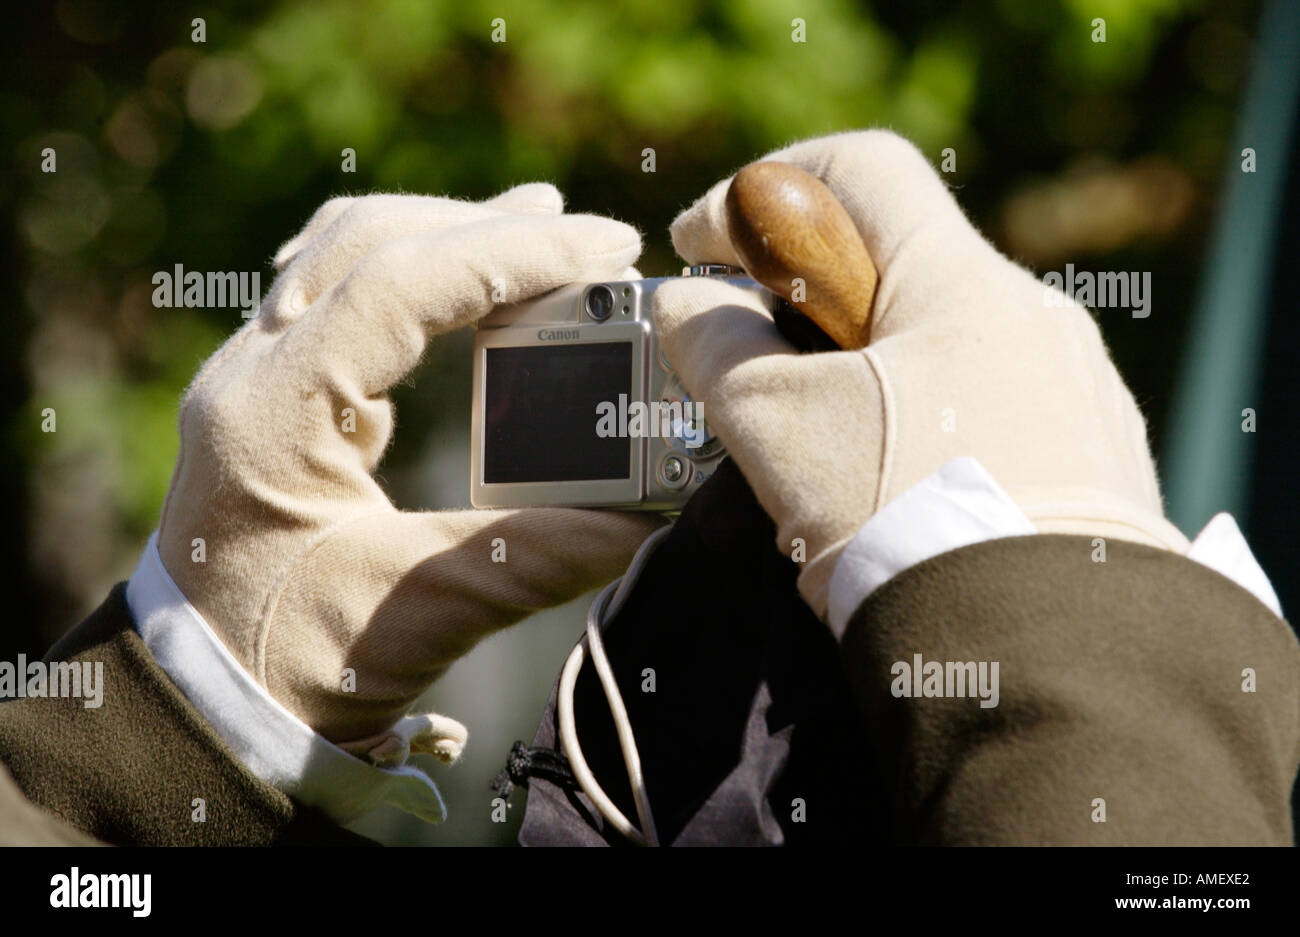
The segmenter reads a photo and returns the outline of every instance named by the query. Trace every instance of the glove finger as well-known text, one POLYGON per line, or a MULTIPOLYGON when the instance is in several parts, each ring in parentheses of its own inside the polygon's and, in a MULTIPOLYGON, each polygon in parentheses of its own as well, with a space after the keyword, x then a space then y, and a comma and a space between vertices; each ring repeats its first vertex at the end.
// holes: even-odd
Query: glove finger
POLYGON ((701 277, 672 280, 662 283, 654 293, 653 308, 655 327, 664 353, 694 397, 708 401, 714 395, 718 384, 742 364, 754 358, 774 355, 794 357, 797 351, 782 338, 762 302, 753 292, 720 280, 701 277))
POLYGON ((707 193, 678 215, 670 225, 670 235, 676 253, 688 264, 720 263, 739 266, 741 262, 730 238, 725 209, 725 196, 734 177, 728 177, 710 187, 707 193))
POLYGON ((283 378, 275 368, 270 379, 292 387, 303 376, 309 385, 376 396, 397 382, 417 363, 429 336, 475 321, 501 302, 519 302, 569 283, 615 277, 638 257, 641 239, 635 229, 613 220, 587 215, 510 216, 506 215, 385 243, 364 256, 276 345, 276 364, 287 369, 283 378))
POLYGON ((654 311, 656 325, 665 353, 695 398, 704 402, 707 420, 751 483, 760 502, 772 517, 788 519, 778 533, 784 546, 794 537, 810 538, 812 529, 842 535, 859 512, 843 510, 844 504, 826 496, 827 491, 848 491, 869 509, 875 504, 886 428, 883 392, 860 350, 801 355, 783 340, 753 293, 720 281, 701 278, 668 282, 656 289, 654 311))
MULTIPOLYGON (((1005 271, 1006 262, 972 227, 937 172, 913 144, 888 130, 869 130, 835 135, 806 141, 769 154, 763 159, 791 163, 822 180, 847 210, 881 274, 872 333, 881 338, 917 320, 919 298, 929 310, 964 308, 959 296, 982 271, 1005 271)), ((726 223, 725 200, 731 179, 718 183, 674 221, 670 229, 675 249, 689 263, 718 262, 738 263, 726 223)))
POLYGON ((556 187, 548 183, 526 183, 514 187, 482 203, 486 207, 513 214, 562 214, 564 205, 563 196, 556 187))
POLYGON ((319 207, 301 231, 282 245, 278 250, 274 258, 274 263, 278 271, 285 269, 305 246, 350 206, 357 199, 349 196, 341 196, 330 199, 319 207))
MULTIPOLYGON (((890 131, 874 130, 832 135, 802 142, 763 156, 763 161, 781 161, 797 166, 823 181, 849 213, 877 264, 885 266, 903 241, 920 227, 944 219, 964 219, 959 207, 934 169, 912 143, 890 131)), ((736 256, 727 230, 725 200, 731 181, 731 177, 718 183, 674 220, 670 228, 675 249, 688 263, 701 263, 736 256)))
MULTIPOLYGON (((550 183, 526 183, 514 187, 482 203, 484 207, 503 213, 524 214, 560 214, 563 210, 563 195, 550 183)), ((277 251, 274 260, 277 271, 284 270, 300 252, 357 201, 384 196, 361 197, 341 196, 330 199, 318 208, 304 228, 277 251)), ((430 201, 447 202, 454 200, 428 197, 430 201)), ((421 197, 385 196, 390 198, 417 198, 421 197)))
POLYGON ((549 189, 557 198, 559 193, 550 186, 526 186, 528 192, 510 191, 485 204, 428 196, 374 195, 352 200, 297 253, 291 265, 277 280, 263 305, 266 312, 265 329, 275 332, 288 326, 352 268, 362 256, 390 241, 514 213, 511 206, 525 209, 527 214, 554 214, 555 198, 540 189, 549 189))

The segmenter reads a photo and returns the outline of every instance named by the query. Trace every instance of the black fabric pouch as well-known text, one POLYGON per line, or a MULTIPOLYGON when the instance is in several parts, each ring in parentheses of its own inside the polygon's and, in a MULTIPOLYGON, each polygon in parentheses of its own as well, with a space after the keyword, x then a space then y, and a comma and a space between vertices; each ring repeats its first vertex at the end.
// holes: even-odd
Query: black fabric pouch
MULTIPOLYGON (((838 645, 795 590, 799 566, 776 548, 774 527, 733 462, 727 461, 689 502, 667 539, 651 557, 628 599, 602 634, 634 730, 660 842, 666 845, 769 845, 871 841, 880 835, 873 827, 886 812, 872 794, 865 733, 840 664, 838 645)), ((523 845, 619 845, 627 841, 607 825, 581 791, 551 770, 529 775, 528 763, 563 764, 552 752, 559 748, 555 688, 529 753, 517 746, 513 781, 530 787, 520 841, 523 845)), ((582 750, 601 787, 629 819, 637 817, 612 719, 593 666, 588 659, 576 684, 574 710, 582 750)))

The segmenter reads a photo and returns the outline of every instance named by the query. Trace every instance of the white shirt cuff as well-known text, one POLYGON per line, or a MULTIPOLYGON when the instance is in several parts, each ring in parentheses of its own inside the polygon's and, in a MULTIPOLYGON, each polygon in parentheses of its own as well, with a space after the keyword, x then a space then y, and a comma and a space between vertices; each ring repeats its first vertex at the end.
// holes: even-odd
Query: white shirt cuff
POLYGON ((1232 516, 1225 512, 1220 512, 1209 521, 1192 543, 1186 556, 1220 573, 1253 594, 1278 617, 1282 617, 1280 602, 1267 576, 1259 565, 1232 516))
POLYGON ((320 736, 278 702, 246 672, 178 588, 162 564, 154 532, 127 587, 127 602, 140 635, 158 664, 240 760, 257 777, 303 803, 320 808, 337 823, 348 823, 381 804, 389 804, 435 824, 445 819, 445 806, 437 787, 428 775, 409 764, 382 769, 351 755, 320 736))
MULTIPOLYGON (((976 459, 965 457, 953 459, 882 508, 865 523, 844 550, 835 567, 829 588, 828 621, 835 636, 841 639, 852 615, 866 598, 899 573, 929 559, 952 550, 993 539, 1036 534, 1033 524, 976 459)), ((1279 617, 1282 611, 1275 593, 1230 514, 1216 514, 1193 542, 1186 557, 1217 571, 1250 592, 1279 617)))

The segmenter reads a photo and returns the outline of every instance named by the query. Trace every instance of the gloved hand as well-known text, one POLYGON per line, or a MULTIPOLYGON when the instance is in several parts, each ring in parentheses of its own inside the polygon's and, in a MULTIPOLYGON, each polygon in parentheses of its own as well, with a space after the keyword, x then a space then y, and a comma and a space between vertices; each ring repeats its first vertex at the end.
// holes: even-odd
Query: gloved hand
POLYGON ((394 410, 385 392, 417 363, 429 337, 472 322, 492 309, 494 292, 516 302, 570 282, 619 277, 640 253, 639 235, 625 224, 593 216, 563 215, 561 195, 550 185, 526 185, 480 204, 437 198, 382 195, 328 201, 275 258, 280 274, 256 316, 208 360, 185 395, 180 414, 181 454, 162 514, 158 542, 164 567, 239 662, 281 704, 326 737, 381 761, 397 760, 409 747, 454 759, 465 740, 465 729, 452 719, 403 720, 403 730, 390 730, 427 686, 483 636, 545 607, 560 604, 622 572, 641 541, 661 521, 640 515, 559 509, 409 513, 397 511, 371 475, 393 434, 394 410), (355 671, 355 689, 345 687, 345 670, 355 671))
MULTIPOLYGON (((793 164, 817 176, 846 207, 880 272, 871 341, 866 349, 801 356, 779 336, 769 317, 749 294, 722 282, 696 277, 667 284, 655 293, 656 324, 665 352, 697 399, 707 404, 708 419, 778 527, 778 547, 790 554, 793 539, 805 539, 808 561, 799 578, 800 592, 819 615, 826 616, 829 580, 843 547, 876 511, 955 456, 975 456, 1041 532, 1078 533, 1129 540, 1183 552, 1189 543, 1165 518, 1143 418, 1112 363, 1090 312, 1072 302, 1049 306, 1042 282, 998 253, 969 223, 939 176, 915 147, 891 132, 867 130, 807 141, 764 157, 793 164)), ((724 202, 730 179, 719 183, 675 220, 671 230, 676 251, 689 263, 740 263, 728 235, 724 202)))

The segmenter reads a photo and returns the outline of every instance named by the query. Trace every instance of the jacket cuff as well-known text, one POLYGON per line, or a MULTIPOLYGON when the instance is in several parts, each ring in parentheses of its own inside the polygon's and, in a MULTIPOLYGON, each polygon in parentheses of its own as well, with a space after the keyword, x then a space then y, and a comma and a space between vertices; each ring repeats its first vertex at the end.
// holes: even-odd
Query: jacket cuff
POLYGON ((853 615, 841 641, 841 655, 864 717, 897 841, 927 844, 1285 844, 1292 839, 1290 796, 1300 754, 1300 648, 1290 627, 1241 584, 1171 551, 1120 540, 1108 541, 1104 558, 1088 536, 1040 534, 973 544, 916 564, 874 591, 853 615))
MULTIPOLYGON (((925 561, 960 548, 997 539, 1038 534, 1035 525, 975 458, 964 457, 951 460, 882 508, 866 522, 842 550, 830 576, 825 617, 836 639, 842 639, 849 620, 866 599, 897 575, 925 561)), ((1281 618, 1280 602, 1231 516, 1222 512, 1210 521, 1189 548, 1185 556, 1220 573, 1247 590, 1276 615, 1281 618)))
POLYGON ((841 554, 831 578, 827 616, 833 634, 840 640, 853 613, 871 593, 900 573, 924 561, 954 549, 1002 537, 1029 535, 1038 532, 1027 517, 974 457, 955 458, 884 506, 863 525, 841 554))
POLYGON ((127 587, 126 597, 136 628, 156 662, 243 764, 260 779, 305 804, 317 807, 337 823, 348 823, 381 804, 389 804, 434 824, 445 819, 445 808, 438 788, 426 774, 410 764, 380 768, 345 752, 302 722, 247 673, 181 592, 162 565, 155 533, 151 538, 127 587))

